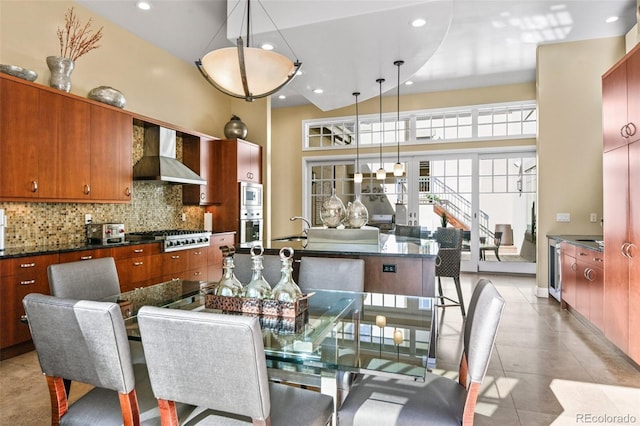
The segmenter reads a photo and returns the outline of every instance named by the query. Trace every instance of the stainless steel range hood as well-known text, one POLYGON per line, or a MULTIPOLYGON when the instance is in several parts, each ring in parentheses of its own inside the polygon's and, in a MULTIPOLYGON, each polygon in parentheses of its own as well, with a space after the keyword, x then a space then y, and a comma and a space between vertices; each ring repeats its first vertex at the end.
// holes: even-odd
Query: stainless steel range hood
POLYGON ((176 131, 171 129, 158 126, 152 126, 144 128, 143 157, 133 166, 133 176, 134 180, 142 180, 170 184, 189 184, 206 185, 207 181, 176 159, 176 131))

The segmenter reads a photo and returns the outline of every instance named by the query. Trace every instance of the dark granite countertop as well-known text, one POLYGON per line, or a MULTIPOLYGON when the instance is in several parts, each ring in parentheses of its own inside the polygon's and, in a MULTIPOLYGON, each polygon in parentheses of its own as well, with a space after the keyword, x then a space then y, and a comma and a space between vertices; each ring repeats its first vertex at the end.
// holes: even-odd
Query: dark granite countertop
MULTIPOLYGON (((264 244, 265 254, 275 254, 282 248, 287 247, 291 247, 294 251, 319 255, 331 253, 335 254, 359 256, 369 254, 377 256, 436 257, 438 250, 438 243, 434 240, 430 240, 417 238, 401 237, 389 234, 380 234, 380 241, 378 245, 364 245, 335 244, 330 248, 307 248, 307 240, 297 241, 271 241, 264 244)), ((239 251, 246 252, 250 249, 251 244, 242 244, 238 246, 239 251)))
POLYGON ((559 242, 566 242, 574 245, 601 252, 604 250, 603 239, 603 235, 555 235, 549 234, 546 238, 555 240, 559 242))
POLYGON ((153 243, 155 241, 132 241, 118 244, 110 244, 106 245, 98 244, 74 243, 54 245, 26 246, 7 248, 3 251, 0 251, 0 260, 3 259, 40 255, 60 253, 77 251, 101 249, 105 248, 118 247, 141 244, 153 243))

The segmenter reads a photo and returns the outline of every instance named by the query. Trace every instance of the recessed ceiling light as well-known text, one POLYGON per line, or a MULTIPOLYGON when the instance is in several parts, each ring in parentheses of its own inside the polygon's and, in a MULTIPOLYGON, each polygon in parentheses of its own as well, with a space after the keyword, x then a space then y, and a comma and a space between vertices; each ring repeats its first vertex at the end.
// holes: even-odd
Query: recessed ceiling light
POLYGON ((412 85, 413 83, 413 81, 409 80, 404 83, 406 85, 412 85))
POLYGON ((550 10, 555 11, 564 10, 566 9, 566 5, 564 4, 558 4, 550 6, 550 10))
POLYGON ((141 0, 136 3, 136 6, 141 10, 149 10, 151 9, 151 5, 149 2, 141 0))
POLYGON ((278 98, 279 99, 283 100, 287 98, 286 97, 285 95, 279 95, 278 98))
POLYGON ((619 19, 618 16, 610 16, 612 17, 608 17, 605 21, 607 23, 611 23, 615 22, 619 19))
POLYGON ((261 45, 261 47, 262 49, 270 51, 274 49, 274 46, 272 44, 268 43, 265 43, 261 45))
POLYGON ((319 89, 315 89, 312 91, 316 94, 321 94, 323 93, 323 89, 317 88, 319 89))
POLYGON ((421 27, 425 25, 426 24, 426 20, 421 18, 420 18, 413 20, 411 23, 412 26, 418 28, 416 27, 421 27))

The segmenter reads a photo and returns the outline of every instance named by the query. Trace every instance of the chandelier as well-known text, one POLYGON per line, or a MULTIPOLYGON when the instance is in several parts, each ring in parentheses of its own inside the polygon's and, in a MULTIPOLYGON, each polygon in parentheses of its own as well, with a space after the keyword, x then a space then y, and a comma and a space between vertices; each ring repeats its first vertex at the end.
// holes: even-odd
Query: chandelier
POLYGON ((287 84, 295 77, 302 65, 297 59, 293 62, 285 56, 276 52, 248 46, 250 42, 251 14, 251 1, 247 0, 247 23, 246 44, 241 36, 236 39, 236 47, 223 48, 211 51, 195 62, 199 70, 207 81, 220 91, 230 96, 243 99, 250 102, 256 99, 268 96, 278 91, 287 84))

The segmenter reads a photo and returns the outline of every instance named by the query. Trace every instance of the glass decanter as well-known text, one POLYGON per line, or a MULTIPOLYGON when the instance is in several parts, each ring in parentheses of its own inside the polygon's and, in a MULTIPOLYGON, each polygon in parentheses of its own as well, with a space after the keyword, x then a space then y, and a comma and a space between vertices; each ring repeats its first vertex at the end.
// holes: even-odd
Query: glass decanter
POLYGON ((368 211, 365 205, 361 202, 359 193, 353 203, 349 201, 347 209, 346 218, 347 225, 351 228, 360 228, 364 226, 368 223, 368 211))
POLYGON ((223 275, 221 279, 218 283, 215 289, 215 295, 222 296, 235 297, 240 296, 243 292, 243 287, 239 280, 236 277, 234 273, 234 264, 233 257, 235 253, 235 249, 233 247, 223 246, 219 248, 222 250, 224 258, 223 265, 223 275))
POLYGON ((294 250, 289 247, 285 247, 280 250, 279 256, 282 262, 281 273, 281 277, 279 281, 273 289, 272 292, 273 299, 283 302, 293 302, 303 295, 298 285, 294 281, 292 277, 292 272, 293 256, 294 250))
POLYGON ((335 228, 341 224, 345 218, 345 208, 343 203, 340 198, 336 195, 335 188, 332 188, 332 193, 331 197, 324 201, 321 208, 320 215, 323 225, 330 228, 335 228))
POLYGON ((261 245, 254 245, 250 251, 252 258, 252 277, 249 283, 245 286, 243 296, 251 298, 267 299, 271 297, 271 287, 270 285, 263 276, 262 272, 264 268, 263 265, 263 255, 264 250, 261 245))

